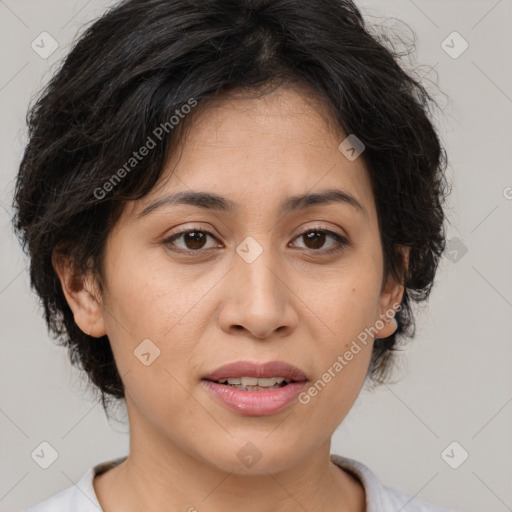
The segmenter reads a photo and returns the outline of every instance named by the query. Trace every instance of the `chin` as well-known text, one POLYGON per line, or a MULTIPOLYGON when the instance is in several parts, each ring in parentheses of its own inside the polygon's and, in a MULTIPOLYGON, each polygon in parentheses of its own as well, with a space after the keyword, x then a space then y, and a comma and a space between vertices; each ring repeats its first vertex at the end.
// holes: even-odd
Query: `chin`
POLYGON ((208 463, 223 471, 239 475, 265 476, 269 473, 278 473, 287 470, 300 463, 301 455, 297 451, 297 443, 290 442, 286 444, 280 439, 269 440, 267 432, 261 434, 261 441, 258 441, 259 436, 253 436, 245 430, 247 441, 243 440, 239 437, 234 437, 230 446, 219 447, 222 451, 202 456, 208 463))

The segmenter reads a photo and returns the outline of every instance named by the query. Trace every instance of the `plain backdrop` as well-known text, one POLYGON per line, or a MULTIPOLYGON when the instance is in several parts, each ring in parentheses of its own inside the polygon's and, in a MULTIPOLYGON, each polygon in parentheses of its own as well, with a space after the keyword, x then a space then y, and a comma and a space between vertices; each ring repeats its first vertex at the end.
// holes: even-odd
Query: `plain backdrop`
MULTIPOLYGON (((448 177, 453 186, 448 212, 448 252, 441 262, 430 301, 417 314, 417 337, 410 343, 398 383, 383 386, 372 393, 363 390, 350 413, 334 434, 331 452, 358 459, 369 466, 383 483, 441 505, 470 512, 512 510, 512 245, 511 241, 512 193, 511 152, 512 70, 512 2, 508 0, 388 0, 384 2, 366 0, 357 2, 368 21, 392 28, 410 38, 412 29, 416 41, 415 70, 443 107, 436 121, 449 157, 448 177)), ((65 349, 54 346, 47 333, 37 298, 29 287, 26 261, 10 226, 13 184, 26 139, 25 114, 30 99, 46 83, 84 24, 99 16, 111 3, 98 0, 1 0, 0 9, 1 194, 0 199, 1 252, 0 285, 1 343, 0 372, 0 511, 17 511, 77 482, 89 466, 128 453, 127 423, 107 420, 101 408, 86 390, 78 371, 71 368, 65 349), (30 456, 45 441, 57 450, 58 458, 48 469, 41 469, 30 456), (47 59, 34 52, 30 44, 46 31, 58 42, 58 49, 47 59)))

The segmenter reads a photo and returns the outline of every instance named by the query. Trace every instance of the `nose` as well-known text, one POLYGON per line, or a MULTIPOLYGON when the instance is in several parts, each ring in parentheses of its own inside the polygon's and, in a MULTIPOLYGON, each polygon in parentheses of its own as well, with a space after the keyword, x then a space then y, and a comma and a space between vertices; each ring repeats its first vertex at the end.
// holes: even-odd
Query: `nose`
POLYGON ((270 254, 270 250, 266 250, 254 261, 249 263, 235 253, 233 260, 233 267, 224 280, 223 300, 218 317, 221 329, 229 334, 234 334, 243 332, 253 338, 262 339, 289 335, 296 329, 298 317, 295 305, 299 300, 293 291, 293 286, 283 269, 270 254))

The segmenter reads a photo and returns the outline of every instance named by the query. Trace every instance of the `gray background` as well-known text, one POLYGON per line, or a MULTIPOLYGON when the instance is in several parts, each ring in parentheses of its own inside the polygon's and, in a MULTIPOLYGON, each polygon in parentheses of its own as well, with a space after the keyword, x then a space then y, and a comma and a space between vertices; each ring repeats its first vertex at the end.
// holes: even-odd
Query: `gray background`
MULTIPOLYGON (((450 161, 448 177, 453 184, 448 213, 451 222, 448 231, 450 257, 443 258, 429 304, 418 313, 417 336, 407 350, 400 381, 371 392, 363 391, 350 413, 333 437, 332 451, 366 463, 385 485, 398 488, 429 501, 467 512, 512 510, 512 340, 512 249, 511 244, 512 179, 511 170, 512 50, 512 1, 396 0, 381 2, 365 0, 357 2, 370 23, 384 16, 382 23, 409 35, 400 20, 408 24, 416 34, 418 73, 444 109, 437 121, 450 161), (455 30, 470 44, 467 50, 455 59, 440 44, 455 30), (444 461, 459 463, 463 448, 470 457, 455 470, 444 461), (455 440, 459 444, 453 451, 444 449, 455 440), (438 94, 436 82, 447 97, 438 94)), ((95 405, 79 373, 70 367, 65 350, 50 342, 35 294, 29 290, 26 260, 10 228, 12 185, 26 139, 24 119, 29 100, 49 78, 85 23, 100 15, 110 3, 103 1, 30 1, 0 0, 1 74, 0 83, 2 168, 1 172, 0 221, 2 236, 0 279, 1 348, 0 371, 0 511, 16 511, 75 483, 92 464, 128 453, 127 425, 117 421, 107 422, 100 405, 95 405), (58 451, 58 459, 47 469, 40 468, 29 455, 45 440, 58 451), (30 45, 44 30, 58 41, 59 47, 47 60, 35 53, 30 45)), ((453 52, 461 48, 461 40, 448 40, 453 52)))

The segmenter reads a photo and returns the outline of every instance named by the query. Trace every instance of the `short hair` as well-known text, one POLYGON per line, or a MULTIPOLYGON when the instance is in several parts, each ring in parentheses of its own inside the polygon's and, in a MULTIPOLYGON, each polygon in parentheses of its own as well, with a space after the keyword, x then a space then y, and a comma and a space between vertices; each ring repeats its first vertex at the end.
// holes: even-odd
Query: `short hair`
POLYGON ((52 263, 52 253, 56 248, 71 259, 77 278, 90 268, 101 282, 105 242, 127 201, 144 198, 158 182, 170 151, 177 146, 187 122, 209 101, 242 91, 250 92, 281 84, 304 85, 324 104, 344 134, 355 134, 364 145, 363 160, 368 170, 375 199, 383 254, 385 279, 389 274, 405 286, 397 318, 398 330, 387 338, 375 340, 366 380, 381 384, 386 382, 401 342, 416 335, 412 303, 427 300, 445 244, 443 203, 446 193, 446 154, 433 124, 431 107, 437 104, 424 85, 399 63, 399 53, 369 28, 355 4, 348 0, 130 0, 118 3, 86 29, 27 113, 28 140, 19 168, 15 188, 13 226, 30 261, 30 283, 42 302, 48 332, 68 349, 72 364, 85 371, 94 390, 99 391, 105 412, 107 401, 124 398, 124 389, 107 336, 94 339, 77 326, 52 263), (132 169, 126 167, 127 159, 161 128, 160 142, 132 169), (200 105, 175 126, 169 120, 194 102, 200 105), (407 269, 399 249, 399 245, 410 247, 407 269))

